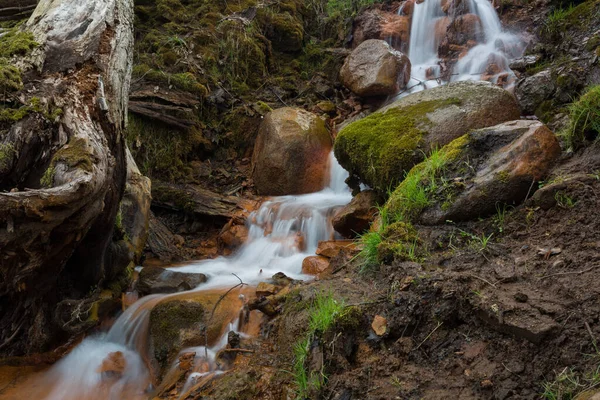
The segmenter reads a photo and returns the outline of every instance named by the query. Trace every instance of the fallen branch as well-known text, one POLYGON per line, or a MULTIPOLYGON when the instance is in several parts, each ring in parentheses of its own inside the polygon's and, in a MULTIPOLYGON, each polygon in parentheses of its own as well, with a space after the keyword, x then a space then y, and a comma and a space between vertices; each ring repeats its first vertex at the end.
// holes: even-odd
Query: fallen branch
POLYGON ((594 266, 587 269, 580 271, 563 272, 551 274, 540 277, 540 279, 545 279, 549 277, 564 275, 569 275, 573 274, 576 275, 580 275, 584 273, 588 272, 598 267, 596 266, 594 266))

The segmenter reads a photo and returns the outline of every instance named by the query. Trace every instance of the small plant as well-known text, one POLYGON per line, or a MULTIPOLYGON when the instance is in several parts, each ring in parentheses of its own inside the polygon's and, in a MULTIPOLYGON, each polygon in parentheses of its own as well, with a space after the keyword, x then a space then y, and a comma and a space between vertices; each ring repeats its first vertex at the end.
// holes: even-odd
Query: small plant
POLYGON ((459 230, 462 236, 469 238, 469 243, 470 247, 475 248, 478 252, 482 252, 486 250, 490 240, 494 233, 492 233, 486 236, 483 232, 480 236, 461 230, 459 230))
POLYGON ((569 209, 574 207, 576 202, 572 197, 568 196, 565 192, 561 191, 558 191, 555 195, 555 199, 559 207, 569 209))
POLYGON ((309 313, 309 328, 306 336, 294 345, 293 350, 295 359, 293 369, 294 376, 298 389, 298 398, 305 399, 312 390, 320 390, 326 380, 326 376, 323 370, 317 372, 313 371, 309 372, 306 368, 306 362, 310 353, 310 349, 316 338, 328 330, 341 315, 344 308, 344 303, 336 300, 331 293, 325 294, 320 292, 313 301, 309 313))
POLYGON ((496 206, 496 214, 494 217, 494 222, 499 232, 502 233, 504 229, 505 220, 508 207, 505 203, 501 205, 497 203, 496 206))
POLYGON ((562 27, 566 20, 573 11, 575 7, 571 4, 568 8, 557 8, 552 11, 548 16, 543 28, 543 32, 551 37, 555 36, 561 31, 562 27))
POLYGON ((576 398, 578 394, 579 394, 600 386, 600 365, 595 370, 582 376, 577 374, 572 368, 566 368, 557 375, 554 381, 544 383, 542 397, 547 400, 571 400, 576 398))
POLYGON ((567 147, 572 150, 581 145, 584 141, 596 138, 600 132, 600 85, 588 88, 579 99, 571 104, 568 109, 570 118, 570 122, 569 127, 560 134, 565 140, 567 147))

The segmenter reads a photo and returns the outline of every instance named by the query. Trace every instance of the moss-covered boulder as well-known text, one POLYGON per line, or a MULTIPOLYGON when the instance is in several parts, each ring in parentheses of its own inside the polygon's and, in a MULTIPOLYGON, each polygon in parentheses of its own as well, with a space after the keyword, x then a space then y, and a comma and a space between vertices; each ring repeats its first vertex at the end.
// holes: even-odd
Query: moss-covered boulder
POLYGON ((150 319, 149 324, 151 347, 154 358, 158 364, 162 375, 179 353, 185 347, 204 345, 205 314, 203 306, 198 302, 178 300, 174 300, 160 303, 153 308, 150 314, 150 319))
POLYGON ((337 136, 334 148, 337 159, 346 170, 373 188, 381 192, 393 188, 403 179, 406 172, 423 159, 434 148, 443 146, 470 130, 495 125, 502 122, 519 118, 520 114, 519 107, 512 95, 501 88, 482 82, 458 82, 420 92, 404 97, 361 120, 355 122, 343 128, 337 136))
POLYGON ((340 71, 340 81, 353 92, 360 96, 382 96, 393 95, 406 86, 410 79, 411 69, 410 61, 406 55, 394 49, 384 40, 370 39, 360 44, 346 59, 340 71))
POLYGON ((311 113, 299 108, 284 107, 271 112, 265 117, 260 127, 252 159, 252 175, 257 191, 262 195, 283 195, 309 193, 321 190, 325 184, 328 158, 332 145, 331 137, 323 120, 311 113))
POLYGON ((509 205, 518 205, 537 188, 536 182, 544 179, 560 155, 561 150, 557 138, 545 125, 538 121, 524 120, 517 120, 482 129, 474 130, 455 140, 412 169, 405 179, 391 195, 385 207, 386 215, 397 216, 427 224, 440 224, 448 220, 463 221, 488 216, 509 205))

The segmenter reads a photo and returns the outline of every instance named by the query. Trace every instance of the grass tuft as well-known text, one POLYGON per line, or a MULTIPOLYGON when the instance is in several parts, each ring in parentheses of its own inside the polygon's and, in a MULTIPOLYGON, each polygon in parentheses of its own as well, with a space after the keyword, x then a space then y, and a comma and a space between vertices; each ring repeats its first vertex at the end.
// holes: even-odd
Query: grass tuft
POLYGON ((570 123, 568 128, 561 134, 564 138, 568 148, 573 150, 583 144, 586 139, 588 140, 597 138, 600 133, 600 84, 589 88, 582 94, 580 98, 569 106, 570 123))

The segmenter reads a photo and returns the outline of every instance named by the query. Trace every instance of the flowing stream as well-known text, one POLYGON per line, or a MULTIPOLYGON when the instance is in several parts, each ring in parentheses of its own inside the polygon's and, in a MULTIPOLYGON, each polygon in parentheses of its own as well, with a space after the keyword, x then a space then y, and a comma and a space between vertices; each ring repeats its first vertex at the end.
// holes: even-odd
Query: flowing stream
MULTIPOLYGON (((311 279, 301 273, 302 260, 315 252, 319 241, 332 239, 334 234, 330 218, 335 209, 348 203, 353 197, 344 182, 348 175, 331 154, 330 159, 329 184, 322 191, 304 195, 276 197, 264 203, 248 220, 249 236, 247 242, 232 256, 193 262, 172 269, 184 272, 205 274, 209 280, 192 291, 167 295, 151 295, 142 298, 128 308, 117 320, 107 333, 86 339, 49 370, 45 375, 47 394, 44 398, 51 400, 128 399, 145 399, 152 390, 152 380, 148 367, 148 329, 150 312, 155 305, 169 298, 182 298, 199 293, 223 292, 239 282, 238 277, 246 284, 255 285, 268 279, 277 272, 282 272, 291 278, 311 279), (107 377, 102 371, 108 355, 120 351, 126 363, 121 375, 107 377)), ((188 379, 184 391, 204 376, 217 373, 214 358, 217 351, 227 344, 227 333, 231 330, 244 333, 235 313, 227 325, 221 338, 209 348, 201 347, 186 349, 181 352, 196 352, 194 363, 197 367, 188 379)), ((244 302, 241 298, 238 309, 242 308, 244 302)))
MULTIPOLYGON (((510 90, 516 78, 514 74, 509 67, 509 60, 521 56, 524 49, 518 36, 503 30, 498 16, 490 0, 462 0, 466 3, 467 15, 478 21, 473 29, 481 30, 478 42, 472 45, 465 54, 461 54, 449 75, 444 75, 442 71, 445 61, 439 54, 440 45, 452 21, 453 16, 449 16, 442 10, 442 0, 424 0, 421 4, 415 3, 411 23, 409 50, 408 55, 411 62, 411 79, 407 86, 408 90, 404 93, 410 93, 441 85, 448 81, 485 80, 504 87, 510 90)), ((453 0, 458 4, 461 0, 453 0)))

